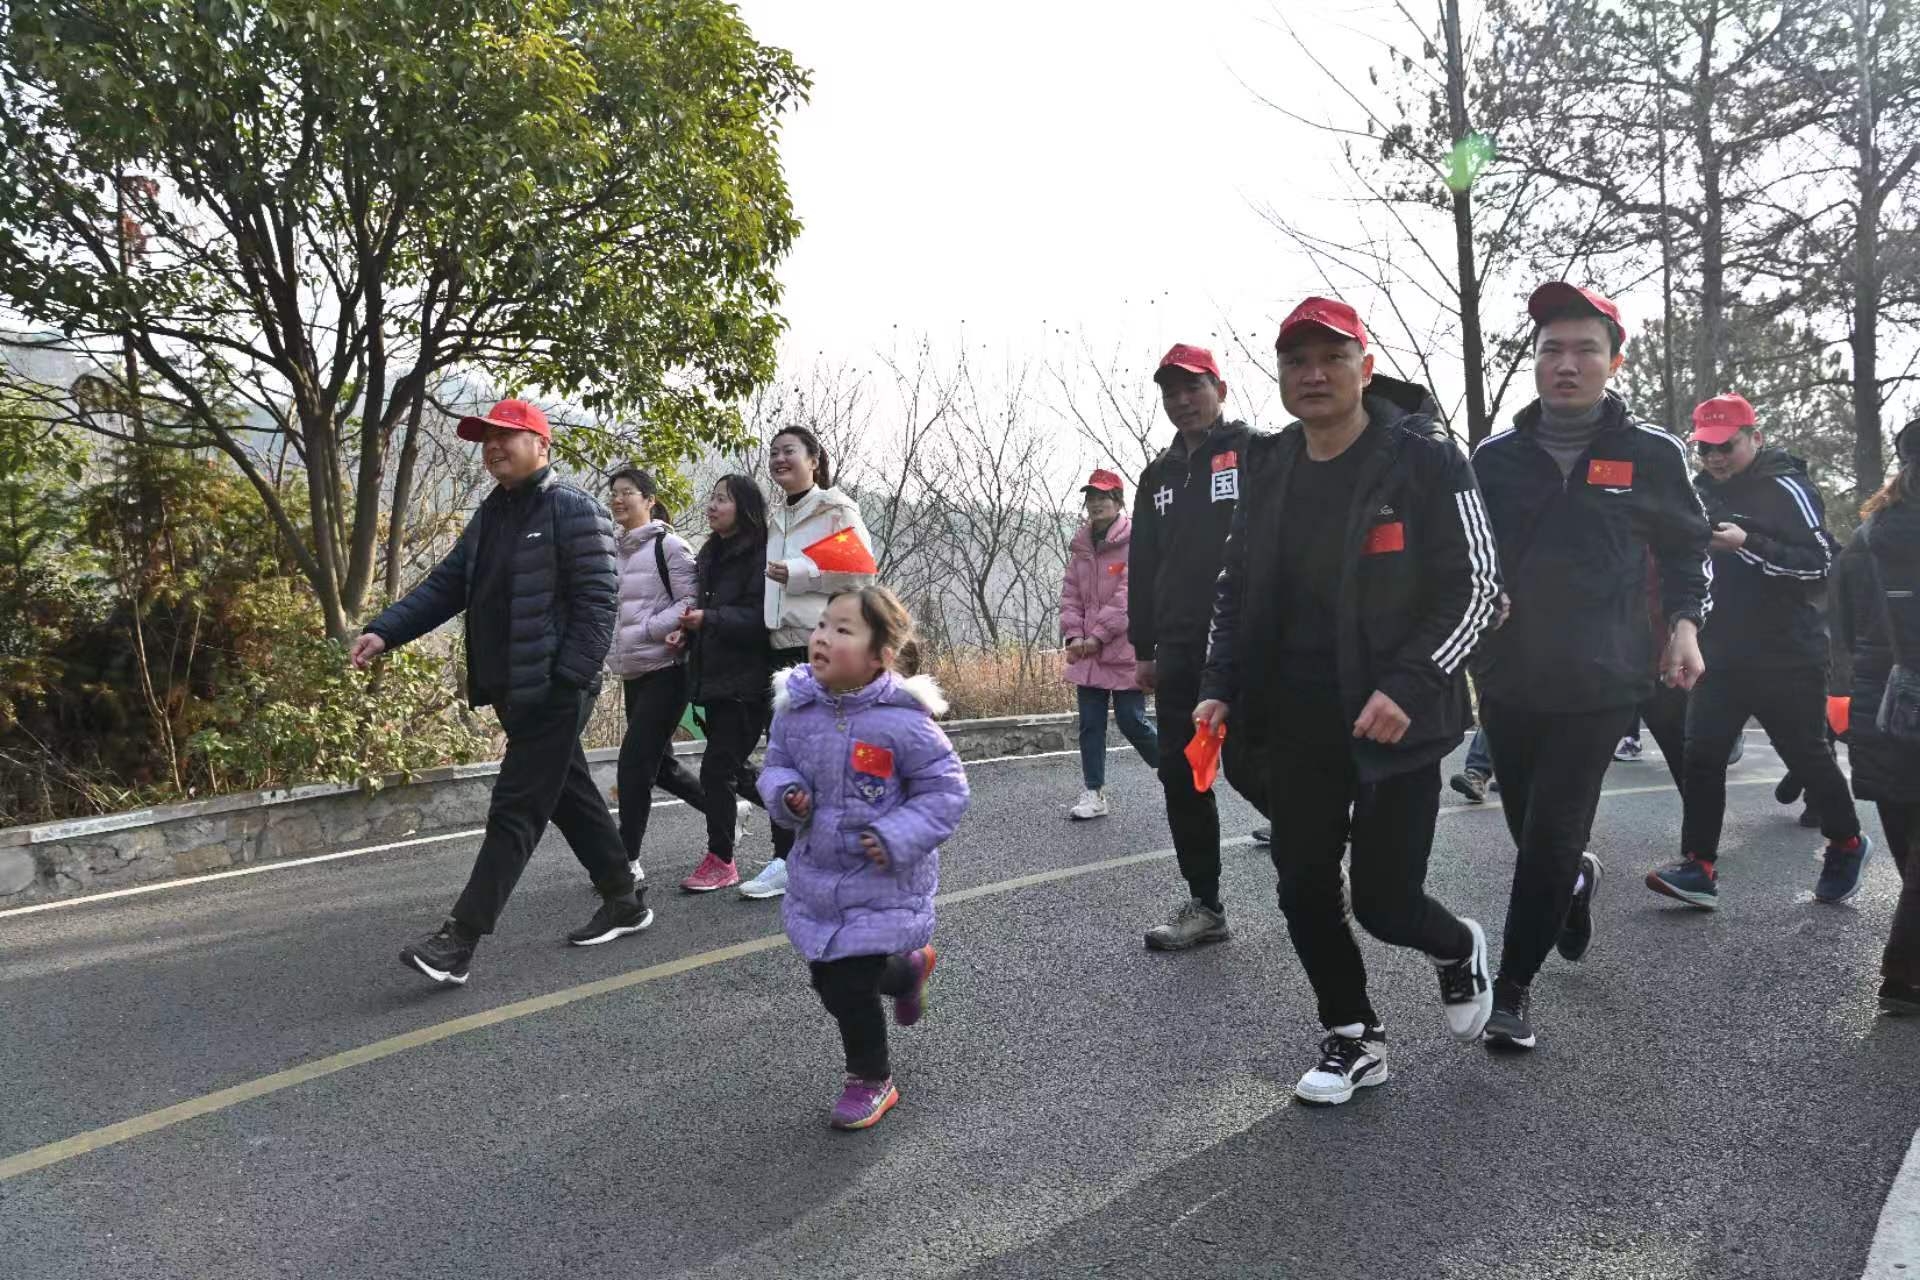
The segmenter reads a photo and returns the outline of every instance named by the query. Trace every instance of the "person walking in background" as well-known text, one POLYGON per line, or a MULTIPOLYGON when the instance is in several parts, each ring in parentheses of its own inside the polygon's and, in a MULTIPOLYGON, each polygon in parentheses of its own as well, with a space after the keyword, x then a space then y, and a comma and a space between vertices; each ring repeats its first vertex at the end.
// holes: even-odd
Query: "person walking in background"
POLYGON ((655 479, 643 469, 629 467, 612 475, 610 510, 617 529, 618 615, 606 668, 624 682, 625 730, 618 759, 619 830, 635 880, 645 879, 639 858, 650 815, 654 785, 697 808, 704 796, 697 779, 672 753, 672 740, 689 703, 683 650, 667 643, 693 599, 696 585, 693 554, 685 541, 670 531, 666 506, 658 500, 655 479))
POLYGON ((1693 412, 1693 440, 1704 465, 1694 484, 1713 524, 1712 545, 1716 607, 1700 638, 1708 671, 1690 694, 1686 715, 1679 861, 1649 870, 1645 884, 1654 891, 1705 911, 1718 906, 1717 862, 1724 815, 1728 753, 1750 718, 1757 718, 1788 768, 1803 780, 1828 842, 1814 894, 1822 902, 1841 902, 1855 894, 1872 840, 1863 834, 1848 786, 1824 740, 1830 636, 1816 596, 1824 593, 1835 545, 1825 528, 1822 500, 1800 461, 1765 445, 1751 404, 1735 393, 1704 400, 1693 412))
POLYGON ((1497 785, 1494 779, 1491 753, 1484 727, 1477 725, 1470 739, 1462 770, 1452 775, 1449 781, 1450 787, 1465 798, 1469 804, 1484 804, 1491 789, 1497 791, 1497 785))
POLYGON ((1240 486, 1240 463, 1252 434, 1246 423, 1227 420, 1221 409, 1228 390, 1211 351, 1178 343, 1163 356, 1155 375, 1165 413, 1177 430, 1172 443, 1143 470, 1134 502, 1128 565, 1128 639, 1136 653, 1136 684, 1155 697, 1160 778, 1179 869, 1190 894, 1167 921, 1146 931, 1146 946, 1158 950, 1180 950, 1225 939, 1230 935, 1220 891, 1220 837, 1217 805, 1213 791, 1197 789, 1185 751, 1194 734, 1193 711, 1198 702, 1215 586, 1240 486))
MULTIPOLYGON (((770 636, 772 670, 777 671, 808 661, 808 641, 832 594, 865 586, 875 580, 872 541, 854 498, 833 488, 829 455, 811 430, 795 426, 780 430, 769 444, 769 473, 779 491, 769 513, 765 575, 769 582, 763 601, 763 619, 770 636)), ((776 856, 758 875, 739 887, 742 896, 764 899, 786 893, 786 859, 776 856)))
MULTIPOLYGON (((750 756, 766 725, 770 707, 769 639, 762 612, 769 579, 764 575, 768 509, 757 485, 746 475, 729 474, 714 484, 705 509, 709 535, 696 560, 697 596, 670 642, 689 651, 690 696, 700 711, 706 737, 699 778, 706 821, 707 850, 697 869, 680 883, 683 891, 704 893, 738 884, 737 843, 743 826, 738 820, 739 805, 762 803, 750 756)), ((783 860, 794 839, 786 826, 772 824, 773 856, 783 860)))
POLYGON ((579 739, 599 691, 615 624, 617 581, 613 525, 594 498, 556 478, 549 463, 551 431, 543 411, 522 400, 501 401, 485 416, 460 419, 459 436, 482 444, 484 465, 497 483, 449 552, 418 586, 371 621, 349 651, 353 665, 363 669, 383 651, 399 648, 464 612, 469 704, 496 708, 507 744, 491 796, 485 834, 467 885, 440 930, 402 949, 401 962, 442 984, 464 985, 478 940, 491 932, 550 819, 559 828, 604 900, 590 921, 567 935, 574 945, 594 945, 643 930, 653 922, 604 796, 593 780, 579 739))
POLYGON ((1472 663, 1506 819, 1518 853, 1487 1040, 1495 1048, 1532 1049, 1537 1039, 1530 1012, 1531 982, 1556 945, 1568 960, 1586 955, 1601 866, 1587 848, 1602 786, 1616 745, 1652 689, 1655 669, 1671 684, 1689 689, 1704 669, 1696 634, 1711 605, 1707 520, 1690 482, 1684 449, 1670 433, 1639 422, 1606 385, 1622 364, 1626 332, 1612 300, 1562 281, 1540 286, 1529 299, 1538 398, 1518 413, 1513 429, 1486 437, 1472 455, 1511 599, 1506 619, 1485 637, 1472 663), (1659 566, 1662 638, 1656 651, 1642 592, 1649 550, 1659 566))
POLYGON ((1068 813, 1072 819, 1083 820, 1106 816, 1110 810, 1104 793, 1109 701, 1120 730, 1150 768, 1159 769, 1158 736, 1146 715, 1145 694, 1135 682, 1135 654, 1127 638, 1128 562, 1132 523, 1124 514, 1124 483, 1114 471, 1095 470, 1082 488, 1087 520, 1072 538, 1060 596, 1061 631, 1068 661, 1064 678, 1076 687, 1079 720, 1079 742, 1084 791, 1068 813))
MULTIPOLYGON (((1843 665, 1851 666, 1846 734, 1855 795, 1876 804, 1889 850, 1904 882, 1881 963, 1880 1007, 1889 1014, 1920 1014, 1920 724, 1879 723, 1896 667, 1909 683, 1920 679, 1920 419, 1907 424, 1894 438, 1898 473, 1861 508, 1865 521, 1837 560, 1830 598, 1830 622, 1843 665)), ((1901 704, 1897 693, 1890 713, 1901 704)))
POLYGON ((796 831, 783 918, 789 939, 809 965, 812 985, 841 1032, 847 1078, 829 1121, 837 1129, 861 1129, 873 1125, 897 1102, 881 996, 893 997, 896 1023, 909 1027, 919 1020, 937 957, 933 942, 940 845, 953 834, 968 804, 968 784, 961 761, 934 720, 947 706, 930 675, 902 679, 891 670, 898 652, 910 639, 912 619, 886 588, 871 586, 835 595, 815 627, 809 663, 781 673, 760 792, 773 820, 796 831))

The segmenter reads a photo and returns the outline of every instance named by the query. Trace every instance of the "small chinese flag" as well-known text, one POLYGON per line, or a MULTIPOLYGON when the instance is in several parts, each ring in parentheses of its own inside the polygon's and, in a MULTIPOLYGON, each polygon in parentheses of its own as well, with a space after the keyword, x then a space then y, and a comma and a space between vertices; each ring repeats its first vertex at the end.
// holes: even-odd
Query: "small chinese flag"
POLYGON ((1404 523, 1394 522, 1375 526, 1370 530, 1362 553, 1370 555, 1403 551, 1405 547, 1404 534, 1404 523))
POLYGON ((1829 696, 1827 700, 1827 719, 1829 726, 1837 737, 1845 737, 1850 723, 1850 696, 1829 696))
POLYGON ((1196 724, 1194 735, 1184 751, 1192 769, 1195 790, 1205 791, 1210 790, 1217 772, 1220 755, 1226 732, 1224 725, 1216 732, 1196 724))
POLYGON ((894 765, 893 754, 889 749, 856 741, 852 750, 852 765, 857 772, 880 778, 888 778, 893 775, 894 765))
POLYGON ((1589 466, 1588 483, 1592 485, 1619 488, 1631 487, 1633 480, 1633 463, 1628 460, 1614 460, 1592 459, 1589 466))
POLYGON ((802 549, 802 554, 814 562, 822 572, 869 574, 877 571, 877 564, 871 553, 853 529, 844 529, 802 549))

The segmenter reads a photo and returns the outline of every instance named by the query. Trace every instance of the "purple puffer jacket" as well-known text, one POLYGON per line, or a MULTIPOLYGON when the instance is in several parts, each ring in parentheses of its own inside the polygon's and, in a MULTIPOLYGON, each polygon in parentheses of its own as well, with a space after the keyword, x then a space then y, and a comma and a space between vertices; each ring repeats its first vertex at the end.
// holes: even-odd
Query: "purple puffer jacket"
POLYGON ((800 832, 788 860, 788 888, 782 908, 790 941, 809 962, 910 951, 930 942, 934 924, 933 898, 938 887, 938 846, 951 836, 967 806, 969 789, 961 762, 932 716, 944 713, 947 704, 930 676, 903 679, 887 671, 862 690, 836 697, 819 685, 810 667, 800 665, 774 675, 775 712, 758 788, 772 819, 800 832), (789 788, 804 788, 812 798, 809 818, 801 824, 783 802, 789 788), (887 851, 890 866, 880 869, 862 851, 860 835, 871 831, 887 851))
POLYGON ((1097 552, 1092 543, 1090 525, 1083 524, 1073 535, 1061 596, 1061 634, 1064 642, 1082 638, 1098 641, 1101 647, 1093 656, 1068 663, 1064 675, 1066 682, 1080 686, 1111 690, 1136 689, 1134 649, 1128 639, 1128 593, 1127 570, 1132 523, 1123 515, 1110 524, 1097 552))

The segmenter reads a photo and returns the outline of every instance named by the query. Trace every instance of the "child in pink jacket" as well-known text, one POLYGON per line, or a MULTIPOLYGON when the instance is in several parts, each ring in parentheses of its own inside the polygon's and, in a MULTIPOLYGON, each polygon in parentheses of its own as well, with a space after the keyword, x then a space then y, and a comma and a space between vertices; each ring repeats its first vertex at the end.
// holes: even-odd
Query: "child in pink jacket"
POLYGON ((1098 819, 1109 812, 1104 790, 1109 699, 1120 730, 1151 768, 1158 768, 1159 753, 1156 730, 1146 714, 1145 695, 1135 684, 1135 653, 1127 637, 1127 569, 1131 524, 1124 514, 1124 484, 1114 472, 1096 469, 1083 489, 1088 520, 1074 535, 1061 595, 1061 631, 1068 659, 1065 680, 1077 686, 1081 761, 1085 789, 1069 813, 1074 820, 1098 819))

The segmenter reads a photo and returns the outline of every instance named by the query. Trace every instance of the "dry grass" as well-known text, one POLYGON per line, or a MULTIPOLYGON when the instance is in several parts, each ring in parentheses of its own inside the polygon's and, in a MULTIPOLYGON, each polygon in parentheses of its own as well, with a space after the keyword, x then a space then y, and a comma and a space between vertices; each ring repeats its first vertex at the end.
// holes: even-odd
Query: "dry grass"
POLYGON ((965 650, 936 655, 925 667, 938 681, 951 705, 949 719, 969 719, 1070 711, 1075 707, 1074 689, 1063 681, 1064 653, 1058 650, 1024 652, 1012 649, 996 651, 965 650))

